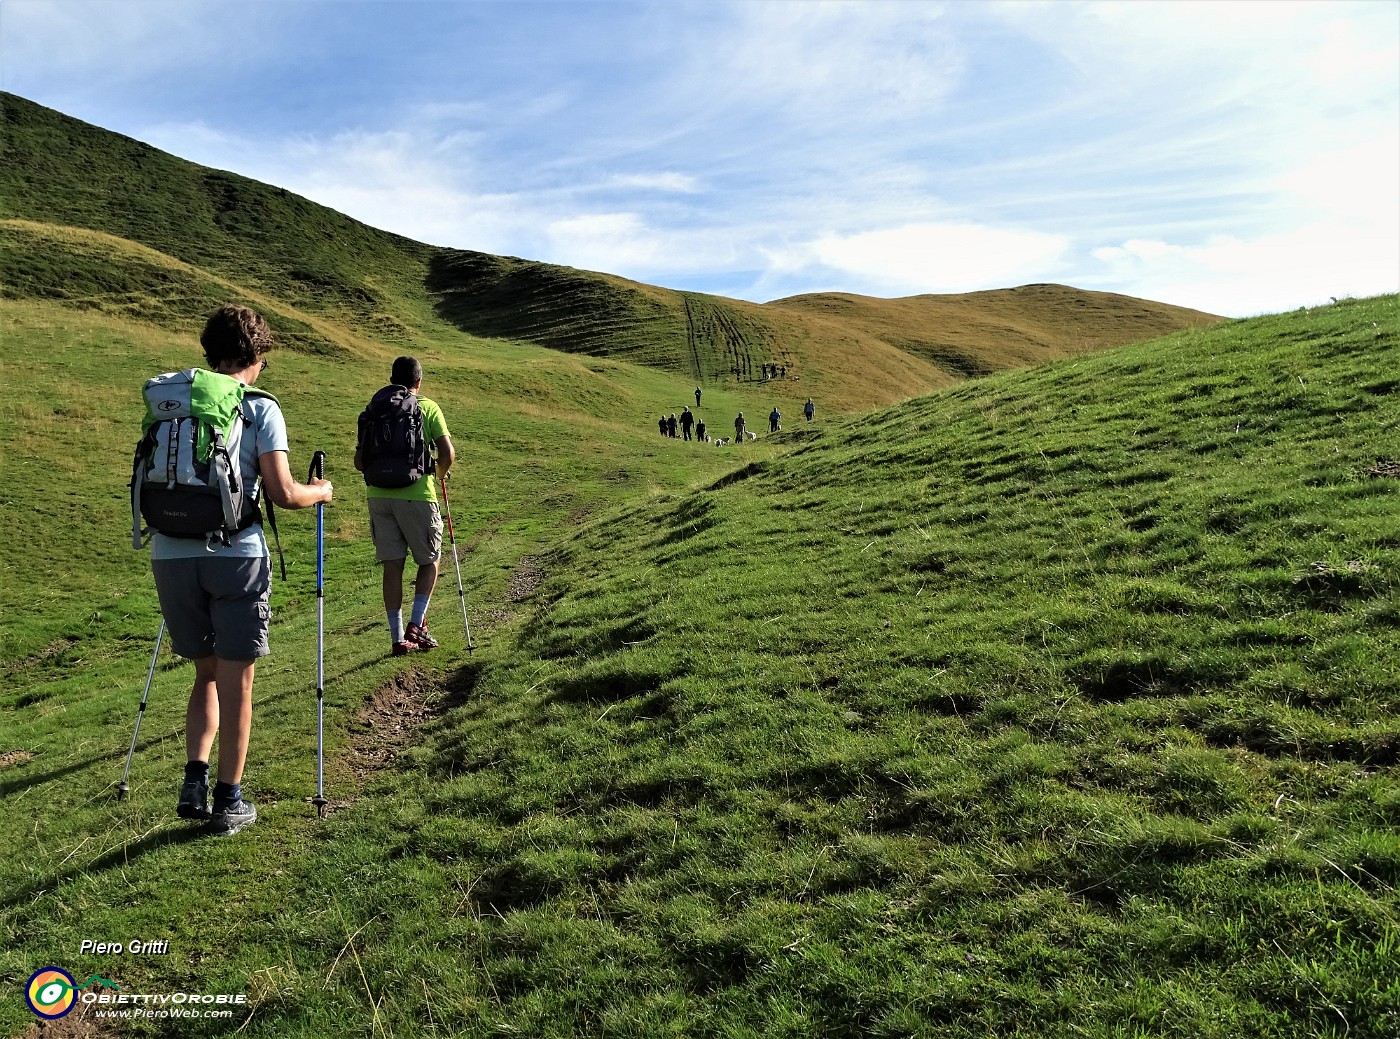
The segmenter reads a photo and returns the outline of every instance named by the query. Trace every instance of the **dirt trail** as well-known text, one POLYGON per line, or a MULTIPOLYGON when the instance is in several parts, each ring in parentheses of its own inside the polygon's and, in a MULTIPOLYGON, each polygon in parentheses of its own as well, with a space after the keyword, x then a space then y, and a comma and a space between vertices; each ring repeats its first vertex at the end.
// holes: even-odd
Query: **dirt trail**
MULTIPOLYGON (((355 713, 349 728, 349 747, 343 761, 354 780, 356 790, 363 789, 378 772, 394 767, 405 751, 417 742, 418 733, 427 724, 461 702, 474 688, 477 669, 470 664, 451 675, 445 685, 439 685, 429 672, 415 662, 396 674, 373 692, 355 713)), ((527 556, 520 559, 510 577, 502 600, 505 605, 523 602, 539 587, 546 575, 537 558, 527 556)), ((512 613, 508 608, 496 607, 482 611, 490 623, 498 624, 511 619, 512 613)), ((346 799, 331 799, 327 814, 350 807, 355 801, 355 796, 346 799)))

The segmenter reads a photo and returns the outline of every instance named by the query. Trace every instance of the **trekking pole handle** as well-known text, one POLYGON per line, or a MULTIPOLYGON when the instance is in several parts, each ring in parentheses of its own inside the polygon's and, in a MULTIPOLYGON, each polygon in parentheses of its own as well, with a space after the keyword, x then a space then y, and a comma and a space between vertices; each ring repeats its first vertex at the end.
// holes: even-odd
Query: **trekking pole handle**
POLYGON ((308 479, 317 478, 324 478, 325 464, 325 452, 317 450, 313 455, 309 470, 308 479))

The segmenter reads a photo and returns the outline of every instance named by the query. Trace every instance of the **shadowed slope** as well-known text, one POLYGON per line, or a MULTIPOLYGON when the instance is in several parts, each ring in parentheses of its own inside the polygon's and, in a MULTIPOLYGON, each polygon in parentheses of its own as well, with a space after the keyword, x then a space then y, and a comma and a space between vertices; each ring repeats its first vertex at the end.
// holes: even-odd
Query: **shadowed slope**
POLYGON ((764 363, 785 366, 789 383, 782 395, 790 397, 800 391, 821 396, 826 405, 847 411, 886 403, 947 385, 954 379, 938 367, 851 323, 835 325, 799 312, 785 313, 756 304, 704 294, 674 291, 596 272, 469 251, 442 250, 433 257, 428 286, 438 296, 438 314, 464 330, 480 337, 523 340, 563 351, 614 357, 666 370, 704 385, 727 382, 761 382, 764 363))

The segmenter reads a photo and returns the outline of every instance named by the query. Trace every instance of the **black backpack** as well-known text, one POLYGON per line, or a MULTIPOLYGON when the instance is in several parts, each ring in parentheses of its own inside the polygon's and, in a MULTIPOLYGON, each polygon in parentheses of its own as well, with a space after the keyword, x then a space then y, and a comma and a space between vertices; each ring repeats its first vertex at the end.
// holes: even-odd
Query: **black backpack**
POLYGON ((382 489, 394 489, 406 487, 414 483, 429 471, 432 463, 424 436, 422 412, 417 395, 403 385, 391 384, 376 393, 360 416, 358 424, 358 449, 361 453, 365 484, 382 489))

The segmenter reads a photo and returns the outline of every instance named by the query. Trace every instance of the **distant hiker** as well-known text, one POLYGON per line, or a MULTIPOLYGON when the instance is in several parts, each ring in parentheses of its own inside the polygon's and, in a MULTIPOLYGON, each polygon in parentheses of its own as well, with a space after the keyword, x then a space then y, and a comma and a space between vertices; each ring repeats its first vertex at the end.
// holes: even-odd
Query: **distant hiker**
POLYGON ((258 511, 261 493, 283 509, 301 509, 332 501, 332 483, 316 477, 307 484, 296 483, 289 470, 287 429, 276 397, 253 388, 275 343, 266 321, 250 308, 224 305, 208 319, 200 338, 208 368, 164 374, 146 382, 145 432, 132 467, 133 544, 140 548, 149 533, 152 572, 166 631, 176 654, 193 660, 195 673, 186 715, 186 766, 176 811, 180 818, 209 821, 212 834, 230 836, 256 821, 256 806, 242 794, 241 783, 251 730, 252 696, 256 659, 269 653, 271 562, 258 511), (209 760, 217 734, 220 747, 212 813, 209 808, 209 760), (209 486, 220 486, 222 494, 210 494, 209 486))
POLYGON ((787 377, 787 366, 783 365, 781 369, 781 377, 786 380, 787 377))
POLYGON ((780 422, 781 414, 775 405, 769 416, 770 428, 770 432, 775 432, 780 430, 780 422))
POLYGON ((697 421, 695 430, 696 434, 696 440, 703 443, 706 439, 706 425, 703 419, 697 421))
POLYGON ((736 442, 742 442, 745 437, 746 425, 743 413, 739 412, 734 422, 735 434, 735 438, 736 442))
POLYGON ((815 412, 815 406, 812 399, 808 398, 804 406, 804 414, 808 422, 813 420, 815 412))
POLYGON ((678 422, 676 414, 672 413, 667 420, 667 428, 669 437, 673 438, 677 437, 678 422))
POLYGON ((686 442, 691 440, 691 434, 695 419, 688 406, 684 408, 679 420, 683 433, 683 438, 686 442))
POLYGON ((697 387, 694 392, 695 400, 697 409, 700 407, 701 401, 702 392, 700 387, 697 387))
POLYGON ((401 356, 392 363, 390 384, 377 391, 360 417, 354 466, 364 474, 371 535, 378 563, 382 565, 382 591, 393 656, 434 649, 439 645, 427 629, 426 614, 438 574, 443 528, 437 493, 437 481, 446 478, 456 456, 441 407, 419 393, 423 377, 422 365, 412 356, 401 356), (405 628, 402 617, 404 568, 410 550, 417 566, 410 620, 405 628))
POLYGON ((664 437, 668 436, 668 426, 666 416, 662 415, 659 420, 659 425, 660 435, 664 437))

